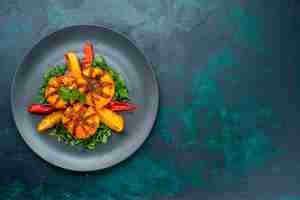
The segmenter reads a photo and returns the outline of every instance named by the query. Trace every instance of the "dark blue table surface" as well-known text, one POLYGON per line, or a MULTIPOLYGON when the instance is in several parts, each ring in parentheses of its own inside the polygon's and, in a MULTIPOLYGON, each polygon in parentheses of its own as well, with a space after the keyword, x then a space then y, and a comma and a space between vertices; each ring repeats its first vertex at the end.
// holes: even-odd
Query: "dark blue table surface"
POLYGON ((119 200, 165 199, 256 200, 293 200, 300 199, 300 134, 299 111, 300 107, 299 74, 300 58, 296 55, 299 51, 300 2, 296 0, 154 0, 46 0, 42 1, 26 0, 0 0, 0 89, 1 93, 0 102, 0 199, 35 200, 69 200, 98 199, 119 200), (158 118, 150 137, 138 152, 125 162, 106 170, 89 173, 76 173, 54 167, 37 157, 22 140, 14 124, 10 108, 10 87, 14 71, 24 54, 37 40, 50 33, 63 27, 78 24, 96 24, 108 26, 124 33, 138 44, 153 63, 159 80, 161 101, 158 118))

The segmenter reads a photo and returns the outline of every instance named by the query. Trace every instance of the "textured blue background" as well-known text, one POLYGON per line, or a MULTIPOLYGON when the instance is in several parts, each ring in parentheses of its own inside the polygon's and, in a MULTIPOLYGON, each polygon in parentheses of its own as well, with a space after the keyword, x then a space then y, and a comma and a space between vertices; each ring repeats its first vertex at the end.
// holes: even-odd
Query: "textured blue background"
POLYGON ((300 4, 297 0, 155 0, 150 1, 130 0, 1 0, 0 5, 0 47, 1 73, 0 86, 1 93, 0 104, 1 119, 0 124, 0 199, 35 200, 78 200, 95 199, 119 200, 180 199, 242 200, 246 199, 265 200, 293 200, 300 199, 300 162, 299 108, 299 70, 300 58, 296 56, 300 46, 299 30, 300 22, 299 14, 300 4), (24 53, 34 42, 47 34, 66 26, 77 24, 97 24, 109 26, 126 34, 141 47, 154 64, 161 88, 161 103, 158 119, 150 137, 138 152, 128 160, 110 169, 89 173, 74 173, 54 167, 37 157, 24 143, 18 133, 12 119, 9 103, 9 89, 13 74, 24 53))

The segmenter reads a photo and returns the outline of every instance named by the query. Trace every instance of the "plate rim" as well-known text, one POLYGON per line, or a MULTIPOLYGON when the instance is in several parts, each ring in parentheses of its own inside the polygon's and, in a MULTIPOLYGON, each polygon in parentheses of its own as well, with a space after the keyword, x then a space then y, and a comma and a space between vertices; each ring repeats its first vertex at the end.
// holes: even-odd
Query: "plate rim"
POLYGON ((23 56, 21 56, 20 61, 17 66, 13 75, 10 90, 10 104, 12 112, 13 118, 14 123, 19 133, 26 144, 38 157, 54 166, 62 168, 66 170, 82 172, 101 170, 117 165, 126 160, 136 152, 145 142, 149 136, 152 131, 155 124, 157 120, 158 110, 159 110, 160 98, 159 83, 152 63, 146 55, 143 49, 139 48, 136 42, 131 39, 125 34, 119 31, 114 28, 103 25, 89 24, 80 24, 78 25, 65 26, 49 33, 43 36, 42 36, 31 45, 28 49, 24 51, 23 56), (90 169, 84 168, 79 168, 69 167, 55 161, 55 159, 50 159, 43 155, 39 152, 34 149, 31 144, 26 138, 22 132, 17 122, 16 115, 16 111, 14 106, 15 98, 14 92, 16 85, 16 78, 19 71, 22 65, 26 59, 37 45, 44 40, 57 33, 68 29, 77 28, 82 28, 86 28, 90 27, 91 28, 99 28, 108 31, 112 32, 120 36, 126 40, 142 55, 146 62, 151 72, 152 77, 154 82, 154 87, 155 93, 152 98, 154 98, 155 102, 154 106, 155 110, 153 117, 152 123, 143 140, 140 144, 134 145, 127 154, 120 157, 103 166, 98 166, 90 169))

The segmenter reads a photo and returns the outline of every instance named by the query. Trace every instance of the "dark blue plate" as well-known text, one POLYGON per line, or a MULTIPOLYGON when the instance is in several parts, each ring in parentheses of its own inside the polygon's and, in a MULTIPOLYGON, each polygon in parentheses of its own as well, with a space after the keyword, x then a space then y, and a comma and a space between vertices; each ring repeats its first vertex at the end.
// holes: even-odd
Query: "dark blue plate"
POLYGON ((22 63, 17 69, 12 86, 11 95, 11 104, 15 122, 21 135, 34 152, 47 161, 55 165, 66 169, 78 171, 89 171, 107 168, 120 162, 127 158, 139 148, 148 136, 154 123, 158 109, 159 97, 158 84, 156 80, 154 71, 142 52, 138 49, 134 43, 121 34, 105 27, 85 25, 73 26, 62 29, 49 35, 37 43, 29 52, 25 57, 22 63), (33 98, 37 94, 38 89, 42 82, 42 75, 49 67, 63 62, 63 56, 68 51, 74 51, 81 54, 83 43, 88 40, 94 44, 95 52, 104 56, 106 60, 116 71, 120 72, 128 87, 132 101, 139 105, 139 109, 132 113, 124 114, 125 122, 125 129, 123 134, 113 134, 108 143, 102 145, 98 145, 96 150, 92 151, 79 147, 70 146, 60 143, 50 136, 46 134, 39 134, 36 130, 36 126, 41 117, 27 113, 25 108, 33 102, 33 98))

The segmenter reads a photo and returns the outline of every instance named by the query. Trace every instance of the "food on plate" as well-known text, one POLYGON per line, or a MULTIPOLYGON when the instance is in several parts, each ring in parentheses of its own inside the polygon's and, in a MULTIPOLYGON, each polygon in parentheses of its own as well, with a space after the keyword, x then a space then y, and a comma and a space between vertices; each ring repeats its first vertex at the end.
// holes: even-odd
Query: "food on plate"
POLYGON ((90 67, 89 68, 91 72, 91 73, 87 74, 86 78, 88 79, 87 90, 86 99, 86 103, 91 106, 103 107, 104 106, 108 104, 112 99, 115 93, 115 84, 112 78, 108 73, 103 70, 100 71, 94 76, 91 75, 96 74, 95 70, 90 67))
POLYGON ((63 76, 54 77, 50 79, 46 88, 45 93, 44 95, 47 100, 48 104, 52 106, 57 109, 65 109, 69 103, 74 103, 70 101, 69 102, 65 100, 61 94, 61 92, 65 89, 71 89, 69 90, 79 89, 75 78, 69 75, 61 75, 63 76))
POLYGON ((61 111, 58 111, 54 112, 50 114, 43 118, 39 124, 37 125, 37 129, 39 132, 43 132, 48 129, 53 127, 59 123, 62 119, 63 115, 63 112, 61 111))
POLYGON ((99 126, 100 122, 100 118, 96 111, 94 107, 85 105, 81 103, 77 103, 72 106, 70 106, 64 111, 62 119, 62 122, 64 126, 75 138, 82 139, 88 138, 96 133, 96 131, 99 126))
POLYGON ((45 104, 30 104, 32 105, 28 106, 27 111, 31 113, 40 114, 47 114, 51 113, 55 111, 55 108, 53 106, 45 104))
POLYGON ((111 110, 114 111, 133 111, 133 110, 137 109, 137 106, 133 104, 131 104, 127 102, 118 102, 114 101, 116 102, 110 102, 106 107, 111 110))
POLYGON ((124 127, 124 121, 122 117, 122 116, 107 108, 104 108, 96 107, 96 110, 98 114, 100 117, 101 122, 102 122, 106 125, 113 130, 117 132, 119 132, 123 131, 124 127))
POLYGON ((82 145, 89 149, 95 149, 97 144, 106 143, 112 132, 121 133, 124 129, 124 118, 117 112, 126 111, 134 111, 138 107, 128 102, 130 101, 127 88, 124 81, 119 74, 108 65, 103 57, 99 55, 95 55, 92 43, 86 42, 83 48, 83 58, 81 59, 73 52, 67 52, 64 56, 66 63, 65 65, 57 66, 51 68, 43 75, 43 83, 39 90, 35 103, 28 106, 27 110, 29 113, 45 115, 37 126, 38 132, 44 132, 50 130, 50 135, 55 137, 58 141, 73 145, 82 145))

